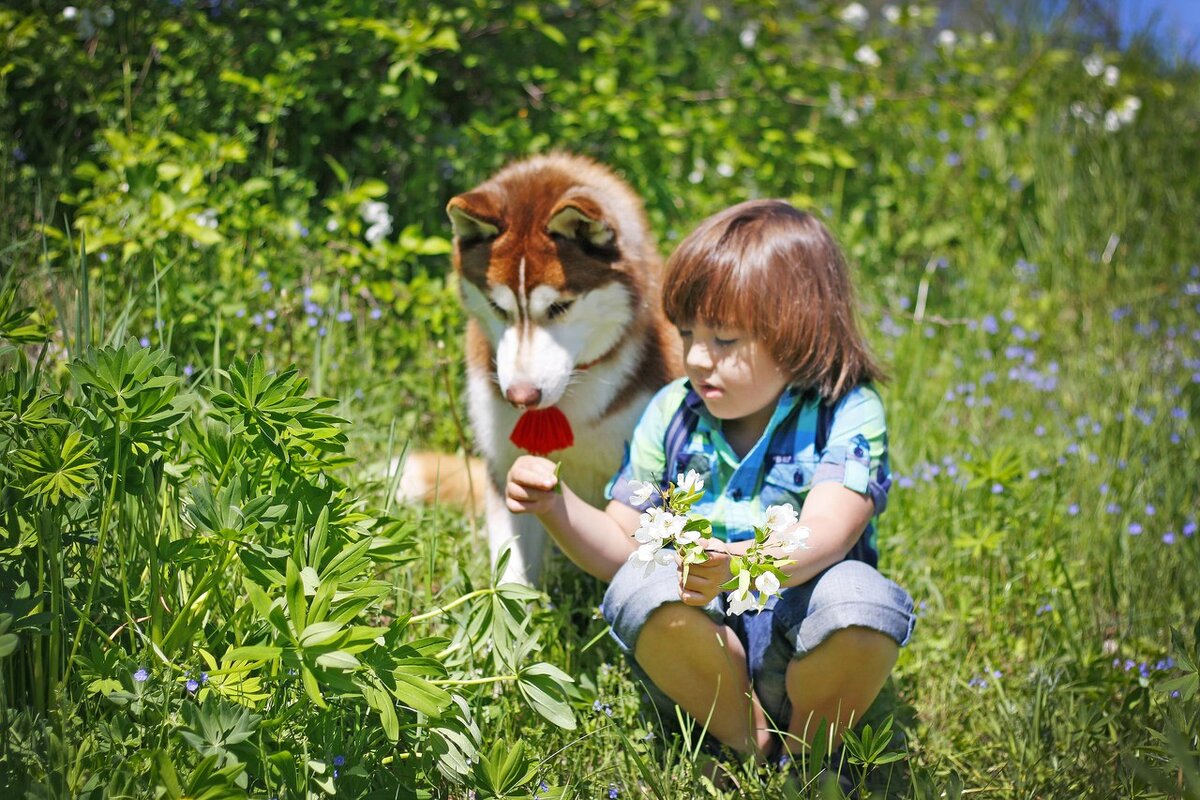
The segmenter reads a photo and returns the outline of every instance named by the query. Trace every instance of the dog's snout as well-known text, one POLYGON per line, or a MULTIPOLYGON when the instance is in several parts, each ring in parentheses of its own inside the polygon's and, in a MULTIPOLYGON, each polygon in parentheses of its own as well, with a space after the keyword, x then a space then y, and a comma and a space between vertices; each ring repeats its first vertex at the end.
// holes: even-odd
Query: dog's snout
POLYGON ((515 406, 521 408, 530 408, 535 407, 541 402, 542 396, 541 390, 531 385, 525 384, 517 384, 509 387, 505 393, 506 399, 515 406))

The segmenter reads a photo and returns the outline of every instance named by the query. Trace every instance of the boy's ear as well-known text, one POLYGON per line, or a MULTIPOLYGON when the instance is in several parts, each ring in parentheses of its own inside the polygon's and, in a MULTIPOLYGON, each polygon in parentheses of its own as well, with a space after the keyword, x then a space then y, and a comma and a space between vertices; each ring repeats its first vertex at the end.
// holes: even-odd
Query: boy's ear
POLYGON ((615 231, 604 218, 600 206, 589 198, 577 196, 564 199, 558 203, 550 215, 546 228, 547 233, 559 235, 599 247, 608 247, 613 245, 615 238, 615 231))
POLYGON ((456 238, 463 243, 493 238, 499 234, 501 215, 499 205, 495 197, 489 193, 481 191, 473 191, 456 196, 449 201, 446 209, 456 238))

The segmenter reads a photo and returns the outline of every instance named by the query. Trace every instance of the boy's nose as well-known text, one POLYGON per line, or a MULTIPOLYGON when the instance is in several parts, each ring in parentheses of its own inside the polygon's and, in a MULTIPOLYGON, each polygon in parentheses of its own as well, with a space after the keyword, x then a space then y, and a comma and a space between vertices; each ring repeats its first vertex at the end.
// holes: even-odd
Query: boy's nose
POLYGON ((700 343, 693 343, 687 350, 685 354, 685 363, 690 367, 697 369, 708 369, 712 367, 712 362, 711 355, 707 347, 700 343))

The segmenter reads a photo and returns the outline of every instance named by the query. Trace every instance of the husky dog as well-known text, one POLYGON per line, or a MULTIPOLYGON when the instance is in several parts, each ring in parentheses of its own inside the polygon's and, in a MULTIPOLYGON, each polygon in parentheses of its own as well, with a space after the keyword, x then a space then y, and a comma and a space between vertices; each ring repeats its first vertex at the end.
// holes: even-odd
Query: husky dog
MULTIPOLYGON (((661 260, 637 194, 610 170, 587 158, 557 152, 510 164, 477 188, 453 198, 446 207, 454 230, 453 258, 468 319, 466 341, 468 411, 474 437, 486 464, 486 520, 493 565, 506 548, 512 549, 502 580, 538 585, 543 565, 546 533, 533 515, 512 515, 501 496, 508 469, 522 452, 509 438, 523 412, 555 407, 567 417, 575 444, 547 456, 561 462, 561 476, 585 501, 603 506, 605 485, 620 465, 633 428, 653 393, 681 372, 675 333, 662 314, 659 298, 661 260)), ((460 483, 465 466, 424 456, 406 465, 401 491, 409 496, 426 496, 440 469, 451 484, 460 483)))

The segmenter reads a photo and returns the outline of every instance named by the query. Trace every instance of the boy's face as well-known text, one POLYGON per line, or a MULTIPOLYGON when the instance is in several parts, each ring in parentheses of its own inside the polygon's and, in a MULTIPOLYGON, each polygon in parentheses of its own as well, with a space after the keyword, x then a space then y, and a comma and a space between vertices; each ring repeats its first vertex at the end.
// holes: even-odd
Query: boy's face
POLYGON ((685 373, 711 413, 717 418, 732 422, 737 420, 758 436, 765 429, 780 395, 789 383, 789 379, 761 341, 738 329, 725 327, 710 327, 700 322, 679 326, 684 349, 685 373))

